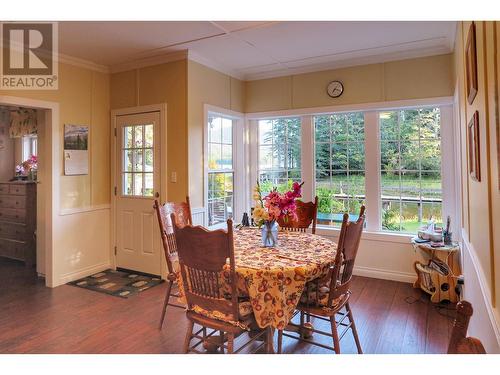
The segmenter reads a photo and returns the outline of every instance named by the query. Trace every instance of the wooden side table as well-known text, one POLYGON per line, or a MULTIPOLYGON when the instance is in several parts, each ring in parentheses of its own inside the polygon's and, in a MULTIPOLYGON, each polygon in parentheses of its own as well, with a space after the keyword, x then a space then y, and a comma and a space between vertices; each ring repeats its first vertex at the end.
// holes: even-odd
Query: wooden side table
POLYGON ((459 247, 458 243, 454 243, 441 247, 433 247, 428 243, 417 243, 412 239, 412 244, 420 259, 414 262, 414 266, 417 276, 417 280, 413 283, 414 288, 420 288, 427 293, 431 295, 431 302, 436 303, 447 300, 453 303, 458 302, 459 298, 459 294, 457 291, 457 278, 461 273, 457 257, 459 247))

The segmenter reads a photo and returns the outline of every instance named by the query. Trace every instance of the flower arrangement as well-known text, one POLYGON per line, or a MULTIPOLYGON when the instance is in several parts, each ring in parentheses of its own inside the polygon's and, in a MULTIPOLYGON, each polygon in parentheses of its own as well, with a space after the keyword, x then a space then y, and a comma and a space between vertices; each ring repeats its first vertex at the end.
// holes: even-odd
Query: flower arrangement
POLYGON ((256 224, 260 227, 264 224, 269 223, 273 223, 279 219, 288 220, 288 218, 296 219, 297 217, 295 200, 301 197, 301 191, 303 183, 294 182, 291 190, 280 194, 275 186, 268 195, 262 197, 262 194, 259 182, 258 181, 253 193, 253 198, 255 202, 255 206, 252 216, 256 224))
POLYGON ((15 167, 15 170, 16 176, 27 176, 32 172, 36 172, 37 170, 37 157, 36 155, 32 155, 32 156, 15 167))

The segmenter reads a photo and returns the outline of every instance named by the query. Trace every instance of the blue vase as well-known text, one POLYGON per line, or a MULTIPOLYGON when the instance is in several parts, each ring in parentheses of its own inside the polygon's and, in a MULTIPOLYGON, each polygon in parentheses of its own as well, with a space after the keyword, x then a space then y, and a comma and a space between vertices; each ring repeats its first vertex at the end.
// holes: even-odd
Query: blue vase
POLYGON ((277 245, 278 241, 278 225, 276 221, 270 221, 272 222, 266 221, 268 222, 265 222, 261 229, 262 233, 262 245, 265 247, 274 247, 277 245))

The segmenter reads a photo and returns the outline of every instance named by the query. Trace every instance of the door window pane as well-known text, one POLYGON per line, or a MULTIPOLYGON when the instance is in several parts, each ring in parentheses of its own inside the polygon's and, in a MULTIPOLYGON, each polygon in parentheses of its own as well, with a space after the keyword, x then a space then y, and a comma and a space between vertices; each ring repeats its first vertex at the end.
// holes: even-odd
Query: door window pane
POLYGON ((135 196, 152 197, 154 194, 154 177, 153 173, 154 167, 154 133, 153 124, 148 124, 144 125, 123 126, 122 163, 122 194, 128 196, 135 196))

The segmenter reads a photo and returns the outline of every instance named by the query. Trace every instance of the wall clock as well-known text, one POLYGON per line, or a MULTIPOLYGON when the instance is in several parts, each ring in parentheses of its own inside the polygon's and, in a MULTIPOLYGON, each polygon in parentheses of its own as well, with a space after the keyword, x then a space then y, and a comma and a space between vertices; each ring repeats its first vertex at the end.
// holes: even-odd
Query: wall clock
POLYGON ((335 80, 335 81, 330 82, 327 87, 327 92, 329 96, 333 98, 337 98, 341 96, 344 90, 343 84, 339 81, 335 80))

